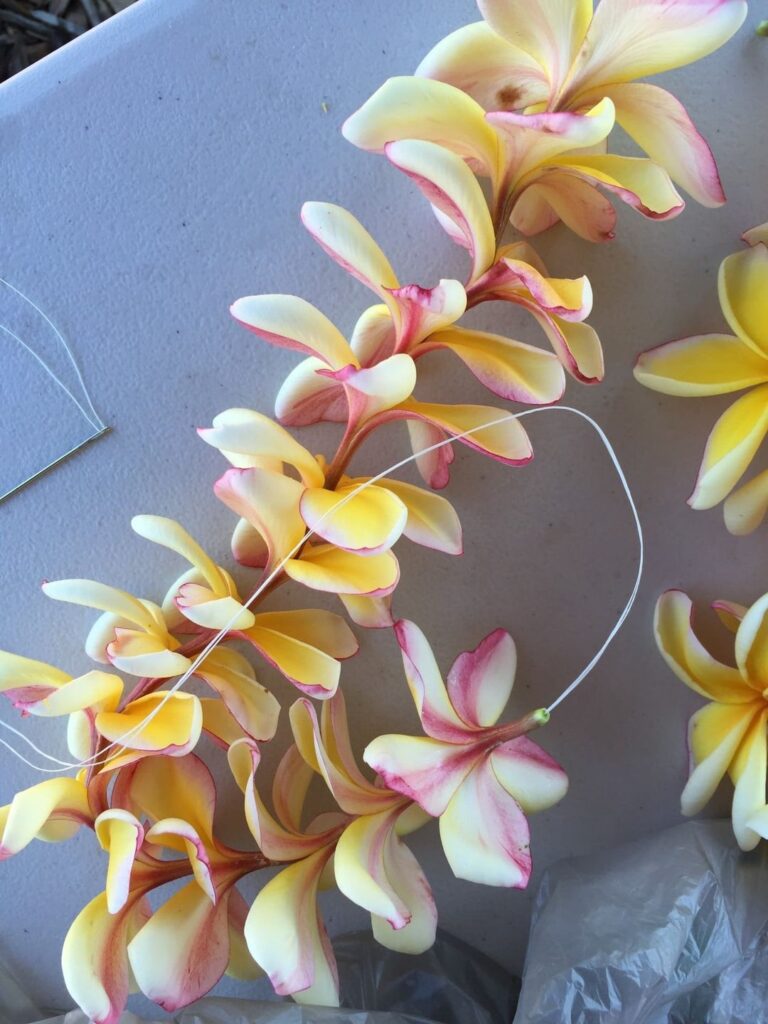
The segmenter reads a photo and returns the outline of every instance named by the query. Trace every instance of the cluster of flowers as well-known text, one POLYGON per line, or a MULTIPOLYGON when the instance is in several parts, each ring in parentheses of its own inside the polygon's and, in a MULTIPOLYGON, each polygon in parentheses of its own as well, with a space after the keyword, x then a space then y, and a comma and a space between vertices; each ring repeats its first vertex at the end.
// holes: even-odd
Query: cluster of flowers
POLYGON ((403 837, 436 817, 448 862, 457 876, 486 884, 523 888, 531 872, 527 814, 556 804, 568 789, 564 771, 526 735, 548 719, 542 710, 499 725, 515 678, 515 647, 509 635, 499 629, 455 661, 445 683, 420 628, 393 616, 391 601, 400 574, 393 548, 402 536, 447 554, 461 553, 461 528, 453 507, 434 491, 448 484, 453 448, 433 446, 450 437, 510 466, 524 466, 533 453, 522 426, 496 407, 426 403, 414 398, 418 359, 437 348, 451 350, 496 397, 526 404, 550 404, 562 397, 567 374, 585 383, 599 382, 604 372, 600 340, 586 321, 593 297, 587 278, 553 279, 527 241, 501 242, 508 225, 531 236, 560 221, 589 241, 611 238, 616 215, 605 191, 652 219, 673 218, 684 206, 673 182, 711 207, 724 200, 712 154, 678 100, 660 88, 632 80, 688 63, 713 51, 735 32, 746 14, 743 0, 603 0, 593 15, 591 0, 478 0, 484 19, 439 42, 412 77, 391 79, 347 121, 342 132, 354 145, 382 153, 423 192, 451 240, 469 250, 467 280, 442 280, 432 289, 401 283, 375 240, 349 211, 327 203, 306 203, 301 215, 310 234, 336 262, 377 296, 347 340, 319 310, 294 295, 252 295, 233 304, 233 316, 263 339, 303 355, 276 396, 276 421, 256 411, 230 408, 199 434, 231 463, 213 490, 237 517, 231 546, 237 564, 256 570, 257 599, 241 597, 234 579, 174 520, 141 514, 131 522, 138 535, 175 552, 190 565, 159 604, 96 582, 72 579, 45 584, 47 596, 99 610, 84 650, 101 668, 76 676, 19 655, 0 654, 0 688, 23 714, 67 717, 69 747, 81 770, 75 777, 52 778, 20 793, 0 813, 0 858, 16 854, 35 838, 58 842, 89 826, 109 857, 105 891, 83 909, 65 939, 62 968, 71 995, 97 1024, 116 1022, 133 983, 165 1009, 175 1010, 207 992, 225 972, 244 979, 266 971, 277 991, 307 1002, 335 1004, 339 994, 333 953, 316 906, 317 891, 332 884, 371 914, 375 936, 390 948, 419 953, 434 940, 436 913, 428 883, 403 837), (339 682, 341 663, 358 650, 346 618, 324 610, 269 611, 262 606, 288 578, 311 591, 335 594, 357 626, 393 629, 425 736, 380 735, 363 753, 377 780, 364 776, 353 754, 339 682), (393 420, 405 420, 425 488, 400 481, 347 476, 349 461, 372 431, 393 420), (254 844, 248 851, 231 849, 213 833, 215 790, 210 772, 195 750, 203 732, 227 752, 254 844), (301 694, 289 711, 294 741, 274 774, 270 810, 261 796, 260 746, 274 737, 281 705, 258 681, 246 649, 278 670, 301 694), (541 325, 555 352, 458 325, 466 310, 491 299, 523 308, 541 325), (313 455, 286 430, 323 420, 344 424, 341 442, 331 459, 313 455), (305 797, 313 777, 321 775, 338 809, 307 820, 305 797), (616 120, 649 156, 627 157, 607 153, 607 141, 616 120), (249 909, 236 886, 244 876, 267 867, 276 869, 249 909), (146 897, 163 885, 187 878, 154 912, 146 897), (207 687, 207 697, 182 691, 178 683, 191 673, 207 687))

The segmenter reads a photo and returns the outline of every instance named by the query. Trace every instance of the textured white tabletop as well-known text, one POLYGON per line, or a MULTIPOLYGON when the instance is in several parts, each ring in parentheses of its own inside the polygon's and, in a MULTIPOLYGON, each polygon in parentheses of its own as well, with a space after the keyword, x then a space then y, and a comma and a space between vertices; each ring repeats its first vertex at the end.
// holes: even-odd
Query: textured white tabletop
MULTIPOLYGON (((210 491, 223 462, 193 431, 230 405, 271 411, 276 388, 295 359, 255 340, 228 318, 228 304, 243 293, 293 291, 316 303, 343 328, 350 328, 369 298, 318 249, 299 224, 298 210, 306 198, 342 202, 372 230, 405 279, 427 284, 458 273, 463 263, 412 186, 382 159, 357 151, 340 138, 339 125, 388 75, 410 72, 434 41, 477 16, 472 0, 334 1, 142 0, 134 8, 0 87, 0 273, 38 301, 70 339, 111 434, 0 508, 3 595, 0 646, 79 671, 89 612, 50 603, 38 589, 41 579, 91 575, 148 597, 162 594, 178 565, 131 534, 128 519, 139 511, 176 516, 224 559, 232 518, 210 491)), ((720 511, 693 513, 685 505, 709 427, 728 399, 687 402, 643 390, 630 371, 639 350, 671 338, 722 327, 715 288, 717 266, 749 225, 768 218, 767 43, 753 36, 766 4, 755 2, 747 23, 732 43, 704 62, 665 78, 713 144, 730 202, 715 212, 690 204, 679 219, 657 224, 622 210, 617 241, 597 248, 555 229, 539 245, 555 274, 591 276, 608 371, 604 385, 591 389, 569 382, 567 400, 594 415, 612 438, 632 485, 647 532, 648 568, 633 617, 597 670, 538 737, 571 775, 571 793, 562 805, 532 821, 536 873, 553 860, 620 842, 679 821, 678 798, 686 773, 685 722, 699 702, 664 668, 650 636, 652 606, 661 589, 680 584, 702 601, 722 597, 749 603, 768 587, 763 539, 734 539, 725 532, 720 511)), ((636 553, 629 513, 602 446, 585 424, 542 415, 529 422, 537 458, 527 469, 508 469, 461 450, 450 491, 464 523, 467 553, 458 560, 410 547, 395 608, 424 627, 444 665, 496 626, 509 628, 520 648, 516 710, 548 703, 588 660, 612 624, 632 585, 636 553)), ((34 845, 0 869, 0 947, 43 1005, 68 1004, 58 965, 62 940, 75 913, 102 887, 105 862, 89 833, 64 846, 34 845)), ((452 879, 433 828, 415 837, 415 848, 434 886, 442 925, 519 971, 526 941, 531 894, 482 888, 452 879)), ((344 676, 358 750, 378 733, 416 725, 391 635, 369 634, 344 676)), ((40 378, 3 353, 2 458, 35 463, 46 430, 69 430, 40 378), (45 416, 39 436, 26 425, 22 394, 45 416)), ((422 395, 485 402, 486 392, 447 358, 430 364, 422 395)), ((392 427, 366 449, 367 469, 381 469, 405 451, 404 431, 392 427)), ((9 755, 1 754, 0 804, 38 778, 9 755)), ((337 895, 323 900, 332 931, 364 925, 366 915, 337 895)), ((522 318, 489 306, 484 323, 528 341, 538 336, 522 318)), ((29 732, 51 749, 64 750, 61 724, 31 723, 29 732)), ((273 688, 288 703, 293 693, 276 679, 273 688)), ((315 448, 329 442, 330 430, 315 431, 315 448)))

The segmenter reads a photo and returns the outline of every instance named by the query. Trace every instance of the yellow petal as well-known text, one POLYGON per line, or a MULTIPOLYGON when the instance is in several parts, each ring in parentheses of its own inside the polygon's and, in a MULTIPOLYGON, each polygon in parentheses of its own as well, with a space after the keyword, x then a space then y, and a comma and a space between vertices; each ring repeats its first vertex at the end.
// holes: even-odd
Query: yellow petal
POLYGON ((186 530, 176 521, 166 517, 151 515, 137 515, 132 518, 131 523, 132 529, 140 536, 152 542, 166 547, 180 555, 198 570, 213 591, 222 596, 229 592, 226 579, 220 569, 186 530))
POLYGON ((673 672, 691 689, 711 700, 726 704, 738 704, 747 703, 755 699, 754 689, 747 685, 737 668, 723 664, 711 656, 698 639, 693 630, 693 608, 691 600, 683 592, 672 590, 661 595, 656 606, 654 622, 654 631, 657 644, 664 659, 673 672))
POLYGON ((556 166, 613 192, 629 205, 650 219, 668 219, 678 215, 684 207, 684 202, 674 187, 668 174, 664 169, 644 158, 610 155, 579 155, 558 157, 556 166))
POLYGON ((768 222, 756 226, 743 233, 742 237, 745 242, 750 245, 756 245, 762 243, 768 245, 768 222))
POLYGON ((736 661, 745 679, 761 693, 768 687, 768 593, 756 601, 746 612, 736 633, 735 646, 736 661))
POLYGON ((387 258, 370 234, 354 216, 342 207, 330 203, 306 202, 302 208, 301 217, 305 227, 326 253, 357 279, 387 301, 387 289, 399 288, 399 282, 387 258))
MULTIPOLYGON (((159 691, 132 702, 121 712, 103 712, 96 716, 96 729, 108 740, 124 746, 130 751, 161 753, 171 756, 181 756, 193 749, 199 738, 202 727, 202 712, 198 698, 194 695, 180 692, 172 694, 164 703, 165 694, 159 691), (155 717, 145 722, 153 712, 155 717)), ((114 760, 109 763, 110 769, 116 766, 114 760)))
MULTIPOLYGON (((192 664, 188 658, 169 649, 163 639, 137 631, 117 628, 114 640, 107 646, 107 654, 112 665, 119 670, 142 677, 168 678, 182 674, 192 664)), ((178 646, 178 641, 173 641, 174 646, 178 646)))
POLYGON ((113 794, 113 803, 129 809, 139 818, 147 817, 153 822, 171 818, 179 818, 190 824, 201 837, 211 840, 216 791, 210 771, 196 755, 190 754, 182 758, 159 757, 140 760, 118 775, 113 794))
POLYGON ((392 163, 411 177, 433 205, 452 221, 462 237, 464 246, 469 250, 473 262, 470 281, 474 280, 487 270, 493 262, 496 250, 494 229, 486 201, 477 179, 464 161, 458 155, 432 142, 409 139, 404 141, 394 142, 387 146, 387 156, 392 163))
POLYGON ((350 408, 350 421, 356 425, 361 425, 383 411, 388 410, 409 398, 416 384, 416 369, 412 357, 405 353, 398 353, 371 367, 359 370, 349 369, 340 372, 336 377, 344 383, 350 408))
POLYGON ((135 859, 144 839, 144 829, 136 817, 128 811, 115 807, 101 813, 95 822, 95 833, 101 846, 109 855, 109 862, 106 883, 107 906, 110 914, 116 914, 124 907, 129 898, 131 875, 135 859))
POLYGON ((196 671, 219 695, 224 705, 245 733, 255 739, 266 741, 273 737, 277 728, 280 706, 276 698, 258 683, 253 667, 244 657, 234 650, 219 646, 208 654, 196 671))
MULTIPOLYGON (((335 692, 340 674, 340 665, 338 661, 310 644, 276 630, 263 627, 257 618, 256 626, 243 632, 243 638, 251 642, 268 661, 272 664, 291 682, 304 692, 322 699, 335 692)), ((287 565, 294 565, 293 561, 287 565)))
MULTIPOLYGON (((297 365, 288 375, 281 386, 275 400, 275 415, 282 425, 294 427, 310 425, 321 421, 346 422, 348 410, 347 400, 342 384, 317 372, 326 368, 325 363, 314 357, 309 357, 297 365)), ((360 353, 356 351, 355 356, 363 362, 360 353)))
POLYGON ((265 540, 269 553, 268 569, 273 569, 299 545, 305 533, 305 526, 299 511, 299 502, 304 489, 299 482, 288 477, 258 469, 232 469, 223 475, 214 486, 215 493, 231 510, 248 521, 265 540))
POLYGON ((132 623, 149 632, 156 632, 162 623, 162 616, 152 612, 149 604, 138 599, 126 592, 95 581, 80 579, 72 579, 45 582, 42 588, 45 594, 50 598, 100 610, 132 623))
POLYGON ((21 851, 36 837, 52 842, 68 838, 75 833, 81 824, 90 824, 93 818, 88 799, 87 789, 82 781, 70 778, 50 779, 17 793, 10 804, 0 809, 0 861, 21 851))
POLYGON ((462 443, 510 465, 522 465, 531 460, 532 451, 527 435, 516 418, 507 418, 501 410, 485 406, 465 405, 446 405, 409 400, 401 404, 396 412, 408 418, 424 420, 451 435, 466 435, 459 438, 462 443))
POLYGON ((762 384, 735 401, 720 417, 709 435, 694 491, 689 499, 689 504, 696 509, 712 508, 727 496, 746 471, 768 432, 768 384, 762 384))
POLYGON ((279 294, 244 297, 236 301, 230 309, 234 318, 272 344, 301 352, 304 356, 316 356, 332 369, 338 369, 351 363, 356 366, 356 361, 347 342, 337 328, 318 310, 304 299, 296 296, 279 294))
POLYGON ((501 37, 483 21, 462 27, 438 42, 422 61, 416 71, 416 75, 446 82, 462 90, 487 110, 522 109, 547 99, 551 88, 545 69, 524 49, 501 37))
POLYGON ((441 82, 412 77, 396 77, 388 79, 367 102, 344 123, 342 131, 346 139, 364 150, 382 151, 390 143, 408 139, 417 139, 436 143, 472 161, 476 169, 485 175, 496 176, 499 159, 499 145, 495 132, 485 120, 483 108, 459 89, 441 82))
POLYGON ((291 559, 285 566, 285 573, 296 581, 313 589, 338 594, 381 596, 393 592, 399 579, 399 568, 397 560, 391 551, 365 556, 342 550, 328 544, 307 546, 299 559, 291 559))
POLYGON ((721 264, 718 283, 720 299, 723 311, 731 327, 738 336, 757 353, 768 356, 768 247, 762 243, 727 257, 721 264))
POLYGON ((4 651, 0 651, 0 692, 17 689, 40 688, 44 690, 57 688, 67 683, 72 679, 70 675, 49 664, 4 651))
POLYGON ((373 597, 340 594, 339 598, 353 622, 365 628, 390 628, 394 623, 391 611, 391 597, 373 597))
POLYGON ((642 353, 638 359, 634 371, 635 378, 645 386, 662 393, 683 396, 716 395, 735 391, 768 381, 768 359, 758 354, 736 337, 712 334, 685 338, 667 343, 642 353))
POLYGON ((731 534, 739 536, 750 534, 761 525, 768 510, 768 471, 764 471, 730 494, 724 504, 724 515, 725 525, 731 534))
POLYGON ((587 84, 623 82, 683 66, 708 55, 725 43, 741 27, 747 12, 747 4, 742 0, 696 0, 684 2, 677 0, 603 0, 598 6, 586 36, 579 64, 569 86, 572 92, 587 84))
POLYGON ((346 659, 356 654, 359 648, 356 638, 343 618, 333 613, 317 609, 303 609, 277 612, 259 613, 256 617, 256 625, 286 635, 318 649, 333 658, 346 659))
POLYGON ((199 429, 198 434, 209 444, 223 451, 259 458, 273 458, 294 467, 307 485, 323 486, 324 474, 316 459, 283 428, 268 417, 255 411, 246 409, 230 409, 214 417, 212 429, 199 429))
POLYGON ((748 823, 751 817, 766 805, 766 773, 768 766, 766 730, 768 717, 768 711, 762 710, 754 719, 740 746, 737 754, 731 765, 730 774, 735 786, 732 810, 732 820, 734 833, 741 849, 747 851, 755 848, 761 838, 760 834, 751 828, 748 823))
POLYGON ((681 812, 688 816, 698 813, 712 797, 728 769, 759 707, 756 703, 749 705, 726 705, 710 703, 693 715, 689 724, 688 741, 695 766, 681 796, 681 812))
MULTIPOLYGON (((455 509, 446 499, 417 486, 397 480, 384 479, 377 482, 376 486, 391 492, 403 503, 407 510, 407 518, 403 534, 412 541, 427 547, 453 555, 461 554, 463 549, 461 525, 455 509)), ((349 482, 358 486, 366 478, 357 478, 349 482)))
POLYGON ((407 520, 407 509, 401 500, 387 489, 371 485, 355 493, 357 486, 343 486, 334 491, 317 488, 307 489, 302 496, 300 508, 305 523, 317 536, 343 549, 364 554, 373 554, 390 549, 401 535, 407 520))
POLYGON ((338 1005, 338 978, 332 949, 317 907, 317 892, 321 875, 334 850, 329 846, 282 870, 261 889, 253 904, 245 925, 245 933, 249 950, 254 959, 268 974, 276 992, 281 995, 291 995, 301 1003, 333 1006, 338 1005))

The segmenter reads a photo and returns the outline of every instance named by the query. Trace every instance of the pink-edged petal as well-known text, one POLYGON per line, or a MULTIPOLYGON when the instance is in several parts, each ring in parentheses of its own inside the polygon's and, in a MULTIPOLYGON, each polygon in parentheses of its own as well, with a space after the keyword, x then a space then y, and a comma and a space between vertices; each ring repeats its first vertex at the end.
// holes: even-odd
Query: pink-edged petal
POLYGON ((463 781, 440 818, 440 835, 445 855, 456 877, 483 884, 525 889, 531 874, 530 832, 527 820, 519 804, 500 784, 489 761, 483 758, 463 781))
POLYGON ((264 972, 255 962, 249 952, 245 938, 244 929, 249 909, 248 905, 238 890, 234 887, 229 894, 228 915, 230 950, 230 957, 226 972, 227 976, 234 978, 239 981, 252 981, 264 977, 264 972))
POLYGON ((265 540, 255 527, 250 524, 246 519, 242 518, 238 522, 233 532, 231 546, 233 556, 239 564, 254 568, 263 569, 269 561, 269 550, 265 540))
POLYGON ((337 369, 356 361, 347 342, 330 320, 304 299, 290 295, 263 295, 240 298, 231 307, 232 316, 240 323, 272 344, 301 352, 304 356, 313 356, 323 361, 326 366, 337 369))
POLYGON ((386 290, 399 288, 399 281, 387 258, 370 234, 350 212, 340 206, 328 203, 308 202, 302 207, 301 216, 303 224, 322 249, 347 272, 386 301, 386 290))
POLYGON ((440 331, 429 339, 430 348, 444 348, 454 353, 483 385, 495 394, 507 400, 530 404, 549 404, 561 398, 565 388, 565 376, 557 358, 533 346, 494 334, 455 327, 440 331))
POLYGON ((575 72, 569 82, 570 94, 589 84, 624 82, 683 66, 709 54, 725 43, 739 28, 747 14, 746 0, 602 0, 589 27, 575 72))
POLYGON ((503 787, 516 801, 526 814, 534 813, 548 809, 562 800, 568 791, 568 777, 560 765, 545 751, 526 736, 520 736, 495 748, 490 756, 490 763, 497 778, 503 787))
POLYGON ((296 581, 312 589, 332 593, 379 597, 392 593, 399 582, 399 564, 391 550, 371 555, 362 555, 337 548, 329 544, 320 544, 304 547, 301 559, 291 559, 285 566, 285 573, 296 581))
MULTIPOLYGON (((390 491, 402 501, 407 510, 407 518, 403 534, 415 543, 453 555, 459 555, 463 551, 461 524, 453 506, 444 498, 411 484, 389 479, 384 479, 378 482, 377 486, 390 491)), ((357 484, 361 483, 363 478, 349 482, 357 484)))
POLYGON ((498 110, 524 108, 546 100, 551 89, 545 69, 524 49, 501 37, 484 22, 478 22, 458 29, 443 39, 430 51, 417 68, 416 75, 439 80, 452 85, 466 93, 487 110, 498 110))
POLYGON ((387 305, 379 304, 368 308, 359 318, 352 333, 350 344, 361 366, 368 367, 387 359, 395 353, 396 335, 396 327, 390 310, 387 305))
POLYGON ((712 603, 712 608, 725 628, 732 633, 736 633, 741 622, 748 609, 744 605, 731 601, 720 599, 712 603))
POLYGON ((434 207, 454 224, 472 258, 471 280, 477 279, 492 264, 496 250, 494 229, 486 200, 475 176, 460 156, 432 142, 415 139, 406 139, 386 146, 386 155, 391 162, 411 178, 434 207))
POLYGON ((215 801, 215 787, 210 771, 201 759, 192 754, 179 759, 163 757, 143 760, 120 772, 116 780, 112 796, 112 804, 129 810, 138 818, 147 818, 152 822, 177 817, 191 825, 199 835, 211 839, 215 801))
POLYGON ((727 704, 747 703, 755 699, 754 689, 747 685, 736 667, 724 664, 715 659, 700 642, 693 629, 693 606, 689 597, 680 591, 670 590, 661 595, 656 605, 654 620, 654 633, 660 653, 673 672, 690 688, 708 699, 727 704))
POLYGON ((125 748, 125 753, 120 753, 108 763, 111 770, 117 767, 117 762, 126 763, 135 758, 134 752, 140 756, 145 753, 164 754, 170 757, 181 757, 190 752, 196 745, 202 730, 202 711, 198 698, 193 694, 177 692, 171 694, 159 691, 134 700, 121 712, 101 712, 96 717, 96 727, 100 734, 110 742, 125 748))
POLYGON ((442 279, 436 287, 427 289, 414 285, 407 285, 391 291, 388 297, 398 324, 397 335, 397 347, 402 351, 411 351, 436 332, 458 320, 466 311, 467 299, 463 285, 458 280, 442 279))
POLYGON ((265 540, 269 553, 268 568, 273 568, 299 544, 305 532, 305 526, 299 511, 299 503, 304 487, 297 481, 285 476, 259 469, 230 469, 215 483, 214 490, 217 496, 226 506, 249 522, 265 540))
POLYGON ((397 835, 396 824, 403 809, 398 808, 358 818, 346 828, 339 839, 334 860, 334 872, 338 887, 349 899, 372 914, 375 937, 389 948, 412 954, 422 953, 434 943, 437 917, 434 902, 427 881, 416 860, 397 835))
POLYGON ((431 648, 423 632, 415 623, 408 620, 399 620, 395 626, 395 635, 401 650, 407 683, 425 732, 433 738, 450 742, 464 743, 472 738, 472 726, 463 718, 452 703, 431 648))
MULTIPOLYGON (((510 247, 482 277, 472 285, 469 295, 472 303, 491 300, 519 302, 523 299, 534 303, 546 312, 566 320, 581 321, 588 316, 592 308, 593 296, 591 284, 586 276, 576 279, 559 279, 549 277, 546 272, 522 258, 517 258, 514 254, 517 247, 510 247)), ((538 259, 535 253, 527 243, 520 243, 524 247, 520 252, 538 259)))
POLYGON ((612 154, 570 155, 558 157, 555 166, 559 171, 575 175, 590 184, 598 186, 614 194, 629 206, 647 218, 655 220, 666 220, 678 216, 686 205, 674 187, 667 171, 658 165, 644 158, 619 156, 612 154))
POLYGON ((586 102, 604 95, 610 97, 615 104, 617 121, 653 161, 665 167, 673 181, 705 207, 720 207, 726 199, 714 157, 708 143, 699 132, 682 104, 673 95, 657 86, 645 83, 625 83, 602 86, 588 98, 586 102))
POLYGON ((172 1012, 185 1006, 207 994, 223 975, 229 962, 230 953, 228 909, 229 895, 226 890, 214 904, 195 882, 190 882, 173 895, 155 911, 127 947, 132 970, 141 991, 164 1010, 172 1012))
POLYGON ((333 694, 337 687, 340 674, 340 664, 336 659, 311 644, 259 623, 258 617, 256 625, 250 629, 241 633, 241 637, 251 643, 268 662, 276 668, 296 687, 312 696, 323 699, 333 694))
POLYGON ((545 231, 560 220, 580 237, 591 242, 604 242, 614 239, 617 216, 612 203, 590 182, 572 174, 553 169, 548 171, 526 188, 514 207, 511 218, 512 225, 524 235, 533 236, 545 231))
POLYGON ((349 421, 358 427, 379 413, 400 404, 412 394, 416 381, 416 368, 410 354, 398 353, 371 367, 359 369, 349 366, 337 371, 321 371, 327 376, 343 384, 349 405, 349 421))
POLYGON ((246 734, 253 738, 266 741, 274 736, 277 726, 280 709, 279 701, 258 683, 251 663, 237 652, 220 646, 209 654, 196 671, 220 697, 227 709, 246 734))
POLYGON ((364 751, 364 759, 381 777, 389 788, 413 800, 431 816, 436 817, 443 813, 462 782, 485 755, 473 745, 453 744, 425 737, 390 734, 375 738, 364 751))
POLYGON ((365 628, 390 628, 394 623, 391 608, 391 596, 379 597, 372 597, 340 594, 339 598, 347 613, 354 623, 365 628))
POLYGON ((310 425, 323 421, 336 422, 346 422, 348 410, 346 394, 342 384, 316 372, 327 368, 325 363, 315 357, 310 357, 297 365, 288 375, 279 390, 275 400, 275 414, 280 423, 288 427, 298 427, 310 425))
POLYGON ((332 846, 320 850, 305 859, 282 870, 261 889, 252 906, 245 925, 245 935, 251 955, 268 975, 278 995, 291 995, 299 1002, 318 1005, 338 1006, 338 977, 334 955, 317 906, 317 893, 321 877, 333 852, 332 846))
POLYGON ((447 680, 447 690, 450 701, 457 714, 472 728, 484 728, 494 725, 506 706, 512 691, 517 663, 516 648, 511 636, 505 630, 497 629, 486 637, 473 651, 462 653, 455 661, 449 672, 447 680))
POLYGON ((729 532, 734 535, 741 536, 754 532, 762 523, 768 510, 768 471, 764 471, 734 491, 726 500, 724 504, 724 521, 729 532))
POLYGON ((528 306, 547 335, 558 358, 568 373, 583 383, 592 384, 600 382, 604 377, 605 370, 602 347, 599 336, 592 326, 586 323, 570 322, 537 310, 534 306, 528 306))
POLYGON ((106 884, 107 906, 110 914, 115 914, 122 910, 129 898, 131 876, 135 860, 144 840, 144 828, 135 816, 128 812, 117 807, 102 812, 94 823, 95 832, 100 845, 109 855, 109 862, 106 884))
POLYGON ((359 645, 352 631, 342 617, 331 612, 319 609, 298 609, 285 611, 259 613, 256 617, 256 626, 276 631, 315 648, 334 658, 343 660, 353 656, 359 651, 359 645))
POLYGON ((317 536, 345 550, 365 554, 375 554, 390 549, 401 536, 406 524, 408 513, 402 501, 387 489, 374 485, 363 487, 343 485, 332 491, 322 488, 309 488, 303 494, 300 505, 301 514, 307 526, 317 536))
POLYGON ((50 841, 68 838, 75 833, 82 824, 90 824, 93 820, 86 787, 81 780, 69 778, 50 779, 17 793, 9 805, 0 808, 0 862, 21 851, 35 838, 42 838, 50 841))
POLYGON ((151 912, 147 900, 131 901, 117 914, 111 914, 108 908, 106 892, 93 899, 78 915, 68 931, 62 950, 62 971, 69 994, 93 1024, 119 1024, 131 988, 128 956, 126 948, 133 936, 144 924, 151 912))
POLYGON ((447 433, 430 422, 410 418, 407 422, 407 427, 412 450, 415 456, 415 464, 424 481, 433 489, 442 489, 448 485, 450 478, 450 466, 456 456, 452 444, 440 444, 448 437, 447 433))
POLYGON ((146 833, 146 841, 156 846, 186 853, 193 871, 196 883, 212 904, 217 902, 211 857, 203 839, 193 826, 178 818, 167 818, 155 823, 146 833))

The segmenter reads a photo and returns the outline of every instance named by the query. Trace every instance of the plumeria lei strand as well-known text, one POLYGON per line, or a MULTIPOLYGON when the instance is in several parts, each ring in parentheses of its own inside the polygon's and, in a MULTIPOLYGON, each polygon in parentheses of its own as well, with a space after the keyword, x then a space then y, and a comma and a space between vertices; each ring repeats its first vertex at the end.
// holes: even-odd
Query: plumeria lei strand
POLYGON ((414 77, 389 80, 344 126, 344 135, 361 148, 381 151, 421 189, 450 238, 470 253, 466 281, 446 279, 431 289, 401 282, 376 241, 350 212, 329 203, 306 203, 301 218, 317 243, 378 299, 360 317, 349 341, 318 309, 294 295, 249 296, 234 303, 232 314, 254 334, 304 356, 276 396, 277 421, 250 409, 228 409, 199 434, 231 463, 214 492, 238 516, 231 547, 237 563, 262 573, 252 597, 243 599, 234 580, 179 523, 163 517, 139 515, 131 523, 138 534, 177 553, 189 566, 159 604, 92 580, 47 582, 47 596, 96 609, 100 614, 86 638, 85 652, 101 667, 73 677, 59 668, 18 655, 0 654, 0 688, 23 714, 66 718, 69 749, 81 771, 33 785, 0 810, 0 857, 13 856, 36 838, 60 842, 88 825, 109 857, 105 890, 76 917, 63 946, 63 971, 71 995, 97 1024, 115 1024, 133 983, 165 1009, 175 1010, 207 992, 225 972, 246 979, 266 970, 277 992, 308 1002, 334 1004, 339 998, 334 956, 316 904, 317 891, 333 883, 370 914, 375 935, 389 947, 418 953, 434 941, 436 912, 427 881, 402 837, 437 817, 445 853, 456 875, 482 883, 522 888, 531 872, 527 814, 553 805, 566 793, 566 773, 527 735, 549 717, 536 710, 513 722, 499 722, 511 692, 516 662, 513 640, 499 629, 457 660, 445 679, 419 626, 394 617, 390 604, 400 573, 393 547, 401 536, 448 554, 461 552, 461 528, 455 510, 437 491, 449 483, 454 440, 515 468, 533 456, 519 417, 490 406, 426 403, 414 397, 418 361, 433 350, 449 350, 498 398, 541 407, 561 399, 567 374, 587 384, 603 379, 600 339, 586 321, 593 297, 587 278, 552 278, 528 241, 503 242, 508 224, 530 236, 560 220, 588 240, 611 238, 616 217, 603 189, 652 219, 673 218, 684 207, 673 180, 707 206, 724 200, 711 152, 674 96, 632 79, 688 63, 713 51, 736 31, 747 13, 744 0, 602 0, 594 13, 590 2, 479 0, 484 21, 449 36, 427 56, 414 77), (276 588, 290 579, 311 591, 337 595, 348 617, 360 627, 393 628, 425 737, 379 736, 363 754, 379 778, 364 776, 353 753, 339 681, 342 661, 357 653, 357 639, 343 616, 314 608, 280 611, 263 608, 276 588), (406 422, 416 465, 429 489, 395 479, 348 476, 350 461, 373 431, 395 420, 406 422), (244 851, 227 846, 214 834, 214 780, 195 748, 203 732, 226 751, 255 847, 244 851), (259 747, 274 737, 281 705, 259 682, 244 645, 301 691, 289 712, 293 740, 273 777, 271 808, 263 800, 259 747), (555 352, 458 325, 466 310, 486 301, 509 302, 533 315, 555 352), (312 454, 287 430, 323 420, 342 423, 343 436, 331 460, 312 454), (308 820, 304 801, 314 776, 322 777, 337 809, 308 820), (609 155, 606 142, 617 119, 649 157, 609 155), (279 868, 248 909, 236 886, 240 878, 266 867, 279 868), (153 912, 146 898, 159 886, 189 879, 153 912), (208 689, 203 697, 180 690, 191 673, 208 689), (488 201, 477 176, 489 180, 488 201))

